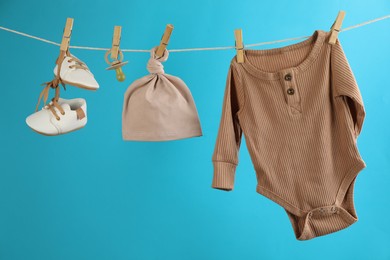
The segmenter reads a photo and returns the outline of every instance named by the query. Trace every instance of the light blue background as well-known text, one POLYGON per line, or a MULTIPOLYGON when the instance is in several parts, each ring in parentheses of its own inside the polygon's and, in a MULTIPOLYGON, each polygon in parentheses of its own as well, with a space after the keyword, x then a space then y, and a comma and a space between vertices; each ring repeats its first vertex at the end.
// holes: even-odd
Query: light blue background
MULTIPOLYGON (((161 143, 123 142, 121 135, 121 118, 123 95, 130 82, 148 73, 145 68, 149 53, 124 54, 129 63, 124 69, 127 76, 125 83, 116 82, 114 72, 105 71, 104 51, 71 50, 74 54, 87 63, 102 87, 96 93, 69 87, 61 96, 66 98, 83 97, 88 101, 88 125, 80 131, 57 137, 45 137, 32 132, 25 123, 25 117, 33 112, 43 83, 52 79, 52 70, 60 48, 0 30, 1 101, 0 106, 0 260, 120 259, 390 259, 390 125, 389 121, 390 91, 390 19, 340 34, 340 39, 360 87, 365 103, 367 115, 358 145, 367 166, 358 177, 355 190, 355 200, 359 221, 349 228, 333 234, 304 242, 296 241, 287 215, 281 207, 255 192, 256 178, 245 144, 242 145, 234 192, 229 193, 211 189, 212 169, 211 158, 219 125, 226 77, 230 59, 236 54, 232 51, 172 53, 165 65, 166 72, 181 77, 192 91, 201 120, 204 137, 161 143)), ((158 44, 167 23, 175 25, 169 48, 228 46, 234 45, 234 29, 242 27, 245 44, 308 35, 316 29, 328 30, 340 9, 347 11, 344 27, 389 14, 390 6, 387 0, 359 1, 311 1, 265 1, 243 0, 239 1, 179 0, 155 1, 104 1, 0 0, 0 25, 60 42, 66 17, 75 18, 71 45, 110 47, 114 25, 122 25, 122 48, 148 49, 158 44)))

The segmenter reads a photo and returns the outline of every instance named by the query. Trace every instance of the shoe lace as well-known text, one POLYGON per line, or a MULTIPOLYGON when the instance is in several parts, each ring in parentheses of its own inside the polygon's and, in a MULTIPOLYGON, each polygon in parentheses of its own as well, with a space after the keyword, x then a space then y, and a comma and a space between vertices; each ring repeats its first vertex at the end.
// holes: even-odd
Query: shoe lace
MULTIPOLYGON (((61 65, 63 60, 66 56, 70 56, 70 53, 61 51, 59 56, 56 61, 57 67, 57 75, 52 81, 43 83, 44 89, 41 91, 35 111, 38 111, 39 103, 40 105, 42 98, 44 103, 44 109, 49 109, 58 121, 61 119, 57 113, 56 109, 62 114, 60 115, 65 115, 65 111, 58 103, 60 92, 60 85, 62 85, 65 91, 66 89, 65 84, 62 80, 60 76, 61 65), (55 96, 47 106, 46 104, 49 92, 51 88, 55 89, 55 96)), ((88 70, 87 66, 82 62, 73 56, 67 61, 70 62, 74 61, 76 63, 68 67, 72 68, 74 67, 81 69, 88 70)), ((86 116, 80 112, 80 117, 86 116)))
POLYGON ((49 109, 53 114, 58 121, 61 119, 54 108, 57 108, 61 114, 62 115, 66 114, 62 107, 58 104, 60 89, 59 84, 60 86, 61 84, 66 91, 65 85, 59 77, 55 77, 52 81, 41 84, 46 86, 45 87, 42 91, 41 91, 35 111, 38 111, 39 103, 40 105, 42 98, 44 102, 44 109, 49 109), (50 88, 54 88, 55 90, 55 96, 47 106, 46 104, 50 88))
POLYGON ((58 109, 61 114, 61 115, 65 115, 65 111, 64 110, 58 103, 58 99, 54 98, 53 98, 51 102, 43 108, 45 109, 49 109, 52 112, 56 119, 56 120, 60 121, 60 118, 55 109, 56 108, 58 109))
POLYGON ((74 57, 73 57, 68 60, 69 64, 71 62, 75 62, 75 64, 69 66, 69 68, 74 68, 79 69, 88 70, 88 68, 85 63, 84 63, 78 59, 74 57))

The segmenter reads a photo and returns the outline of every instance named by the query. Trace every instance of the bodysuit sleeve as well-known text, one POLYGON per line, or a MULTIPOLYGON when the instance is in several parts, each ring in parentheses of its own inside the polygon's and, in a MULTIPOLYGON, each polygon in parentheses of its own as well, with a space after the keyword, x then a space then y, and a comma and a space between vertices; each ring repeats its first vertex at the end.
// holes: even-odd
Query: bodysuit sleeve
POLYGON ((212 158, 214 169, 214 174, 212 183, 212 187, 218 189, 229 191, 233 189, 235 176, 236 167, 238 163, 238 154, 241 142, 242 131, 237 114, 243 102, 243 94, 240 87, 240 83, 237 72, 231 64, 229 69, 224 96, 222 114, 218 134, 214 151, 212 158))
POLYGON ((357 84, 354 76, 341 45, 339 41, 337 40, 336 44, 332 46, 331 63, 332 81, 333 89, 334 93, 333 94, 335 98, 343 98, 346 105, 349 110, 351 116, 354 124, 354 133, 356 138, 360 134, 365 116, 365 111, 363 102, 362 97, 357 84))

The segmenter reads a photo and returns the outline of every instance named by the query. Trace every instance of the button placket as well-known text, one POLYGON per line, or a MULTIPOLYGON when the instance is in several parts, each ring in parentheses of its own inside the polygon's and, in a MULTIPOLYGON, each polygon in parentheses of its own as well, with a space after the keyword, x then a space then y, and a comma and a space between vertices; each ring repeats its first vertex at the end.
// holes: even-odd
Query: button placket
POLYGON ((289 71, 285 71, 281 72, 281 76, 284 88, 285 95, 287 103, 290 107, 290 109, 291 113, 296 114, 300 114, 301 112, 300 97, 295 78, 294 71, 292 70, 287 70, 289 71))

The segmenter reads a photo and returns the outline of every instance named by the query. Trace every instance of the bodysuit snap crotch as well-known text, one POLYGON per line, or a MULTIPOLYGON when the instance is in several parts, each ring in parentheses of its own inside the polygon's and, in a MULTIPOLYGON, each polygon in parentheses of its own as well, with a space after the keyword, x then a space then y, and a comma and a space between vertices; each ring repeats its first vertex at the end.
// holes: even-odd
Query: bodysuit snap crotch
POLYGON ((357 217, 354 206, 353 199, 353 189, 355 178, 350 185, 347 191, 344 195, 342 201, 336 201, 334 205, 330 205, 316 208, 306 212, 300 211, 297 216, 286 209, 286 211, 289 217, 297 239, 302 240, 306 240, 331 233, 338 231, 349 226, 357 221, 357 217))
POLYGON ((365 115, 362 98, 353 74, 339 42, 333 45, 328 43, 329 33, 317 30, 313 35, 303 42, 276 49, 262 50, 244 50, 244 63, 239 63, 233 58, 230 65, 224 97, 221 121, 213 156, 214 173, 212 187, 227 191, 233 190, 241 138, 245 135, 246 144, 255 169, 257 180, 257 192, 277 203, 284 208, 288 215, 297 239, 306 240, 341 230, 356 222, 357 218, 353 200, 354 183, 358 174, 365 166, 357 147, 357 139, 361 131, 365 115))

